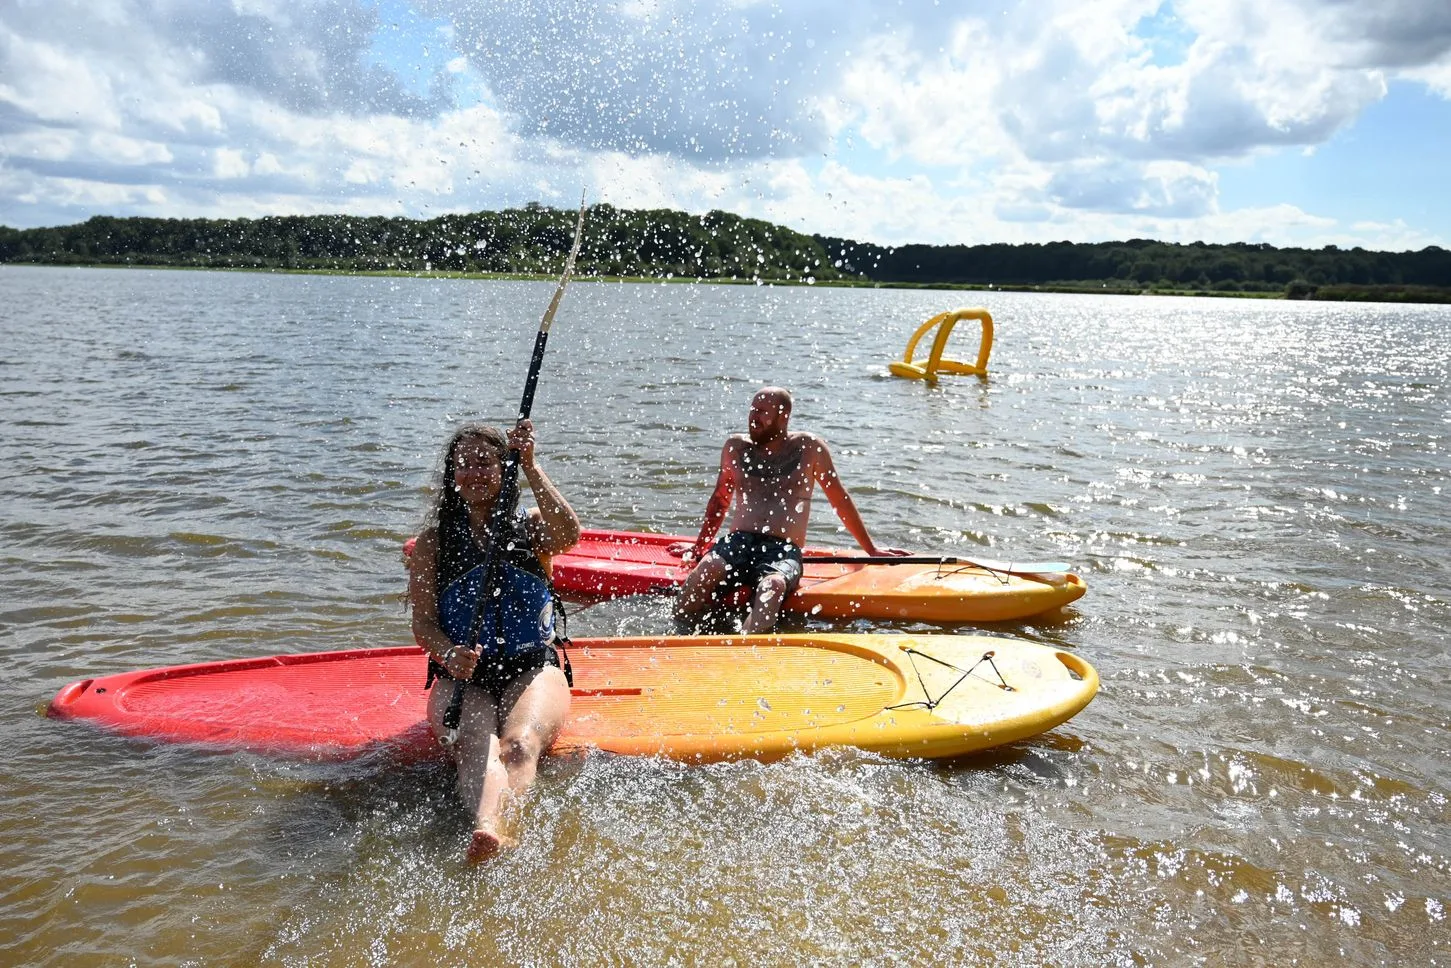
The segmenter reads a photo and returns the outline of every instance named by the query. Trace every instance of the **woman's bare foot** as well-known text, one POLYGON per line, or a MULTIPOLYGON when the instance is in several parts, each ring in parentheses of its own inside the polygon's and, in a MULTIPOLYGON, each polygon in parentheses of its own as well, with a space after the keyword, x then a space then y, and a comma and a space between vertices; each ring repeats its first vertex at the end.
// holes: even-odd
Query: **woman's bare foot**
POLYGON ((489 860, 507 848, 514 846, 515 841, 510 838, 502 836, 493 831, 482 829, 477 829, 473 832, 466 856, 471 863, 478 863, 489 860))

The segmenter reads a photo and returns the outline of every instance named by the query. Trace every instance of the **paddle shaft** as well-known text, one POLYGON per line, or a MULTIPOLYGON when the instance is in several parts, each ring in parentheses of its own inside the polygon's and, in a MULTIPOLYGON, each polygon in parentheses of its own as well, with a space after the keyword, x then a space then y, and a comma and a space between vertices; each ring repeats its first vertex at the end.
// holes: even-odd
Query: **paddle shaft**
MULTIPOLYGON (((476 647, 486 613, 485 603, 501 595, 500 578, 502 559, 496 552, 497 539, 507 531, 518 494, 519 451, 511 447, 503 462, 500 487, 490 520, 491 539, 486 549, 481 581, 470 624, 469 647, 476 647)), ((580 245, 585 207, 582 199, 572 246, 561 278, 542 320, 536 337, 515 426, 522 424, 531 413, 551 326, 574 268, 580 245)), ((456 741, 467 681, 458 680, 443 719, 446 746, 456 741)))
POLYGON ((941 565, 962 565, 979 567, 986 570, 1017 574, 1031 574, 1065 572, 1069 571, 1069 564, 1062 562, 1035 562, 1013 563, 985 562, 966 557, 917 555, 897 556, 815 555, 807 554, 802 562, 808 564, 918 565, 922 564, 941 565))

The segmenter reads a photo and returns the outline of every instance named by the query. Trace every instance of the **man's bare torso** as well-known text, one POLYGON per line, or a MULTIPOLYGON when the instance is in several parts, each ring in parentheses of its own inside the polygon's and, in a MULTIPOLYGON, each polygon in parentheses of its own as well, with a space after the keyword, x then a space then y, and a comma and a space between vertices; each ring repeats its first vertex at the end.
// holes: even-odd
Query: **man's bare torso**
POLYGON ((800 546, 805 544, 811 499, 816 481, 817 464, 823 445, 816 435, 805 432, 793 432, 765 447, 754 444, 746 434, 731 435, 725 444, 724 463, 735 487, 734 511, 730 521, 730 530, 755 532, 783 537, 800 546))

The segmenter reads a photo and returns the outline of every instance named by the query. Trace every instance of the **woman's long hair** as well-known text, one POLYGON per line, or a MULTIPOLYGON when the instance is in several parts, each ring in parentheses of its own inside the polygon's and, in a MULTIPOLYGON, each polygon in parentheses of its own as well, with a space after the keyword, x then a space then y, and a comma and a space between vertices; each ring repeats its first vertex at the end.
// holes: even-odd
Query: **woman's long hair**
MULTIPOLYGON (((503 431, 492 425, 477 420, 461 424, 451 436, 445 450, 443 462, 423 525, 423 529, 437 528, 439 558, 437 565, 441 576, 446 570, 443 558, 448 548, 457 546, 454 538, 467 534, 470 528, 466 504, 458 491, 455 479, 457 452, 462 442, 468 439, 479 439, 495 452, 502 466, 509 452, 509 444, 503 431)), ((505 544, 519 540, 518 509, 518 493, 516 489, 512 508, 507 508, 509 526, 504 539, 505 544)), ((496 508, 492 520, 497 520, 504 509, 496 508)))

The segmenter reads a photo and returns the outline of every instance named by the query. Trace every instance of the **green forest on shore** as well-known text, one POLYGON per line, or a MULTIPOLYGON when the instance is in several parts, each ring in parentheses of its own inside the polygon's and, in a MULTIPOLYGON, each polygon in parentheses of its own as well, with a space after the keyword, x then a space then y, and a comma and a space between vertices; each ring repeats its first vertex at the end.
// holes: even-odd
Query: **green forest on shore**
MULTIPOLYGON (((1411 252, 1382 252, 1326 246, 1320 249, 1278 248, 1265 244, 1180 244, 1138 239, 1116 242, 881 246, 802 232, 716 210, 702 216, 674 210, 625 210, 597 203, 589 208, 578 266, 579 275, 605 278, 1095 292, 1285 296, 1290 298, 1451 303, 1451 251, 1434 246, 1411 252)), ((21 230, 0 226, 0 262, 63 265, 129 265, 299 271, 375 272, 556 276, 570 247, 576 213, 532 203, 520 209, 450 215, 427 220, 337 215, 277 216, 254 219, 169 219, 97 216, 76 225, 21 230)))

